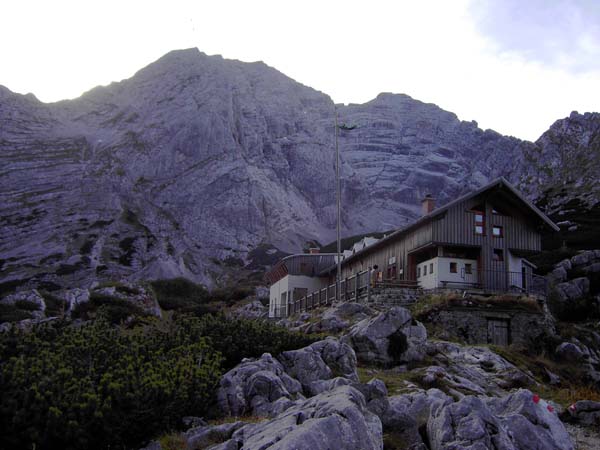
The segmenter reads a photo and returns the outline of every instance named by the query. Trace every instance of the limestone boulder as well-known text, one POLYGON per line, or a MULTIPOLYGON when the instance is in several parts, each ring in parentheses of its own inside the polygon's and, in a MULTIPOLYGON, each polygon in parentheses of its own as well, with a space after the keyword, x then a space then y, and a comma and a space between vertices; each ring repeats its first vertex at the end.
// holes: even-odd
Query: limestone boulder
POLYGON ((583 266, 586 265, 595 259, 595 252, 592 250, 586 250, 576 255, 571 258, 571 262, 573 267, 583 266))
POLYGON ((328 391, 296 404, 273 419, 260 423, 247 425, 234 432, 230 440, 212 448, 212 450, 244 449, 251 450, 267 449, 272 450, 329 450, 333 449, 356 450, 383 450, 381 419, 367 409, 364 397, 358 390, 350 386, 341 386, 333 390, 328 391))
POLYGON ((245 360, 222 377, 217 392, 218 407, 222 414, 229 416, 241 416, 249 414, 261 416, 267 416, 276 414, 292 404, 293 400, 303 398, 301 384, 286 373, 283 366, 269 354, 265 353, 258 360, 245 360))
POLYGON ((259 300, 254 300, 232 311, 231 315, 238 318, 251 319, 257 319, 266 318, 268 315, 268 307, 263 305, 259 300))
POLYGON ((501 424, 498 418, 494 416, 484 401, 478 397, 468 396, 457 402, 438 406, 432 409, 427 425, 427 433, 432 450, 485 450, 489 449, 506 450, 516 450, 517 448, 512 442, 508 432, 501 424))
POLYGON ((588 426, 600 425, 600 402, 586 400, 582 400, 575 403, 568 408, 568 413, 575 422, 588 426))
POLYGON ((491 412, 496 416, 500 423, 509 432, 512 442, 518 450, 538 449, 559 450, 573 450, 574 446, 564 425, 559 418, 554 407, 547 402, 534 395, 530 390, 521 389, 502 398, 492 398, 487 402, 491 412))
POLYGON ((567 272, 567 271, 564 266, 560 266, 555 268, 554 268, 551 273, 553 279, 556 281, 560 283, 566 281, 568 277, 567 272))
POLYGON ((428 343, 428 353, 435 365, 416 372, 422 374, 422 382, 429 387, 442 387, 447 390, 452 390, 453 395, 462 396, 459 394, 476 395, 501 396, 513 388, 535 386, 536 382, 532 374, 525 372, 488 348, 484 347, 464 345, 448 342, 439 341, 428 343))
POLYGON ((236 421, 234 422, 215 425, 205 425, 193 428, 184 433, 183 436, 186 442, 186 448, 194 449, 199 448, 206 448, 217 443, 221 443, 229 440, 234 432, 246 425, 243 421, 236 421))
POLYGON ((350 329, 347 335, 342 338, 342 342, 347 343, 353 347, 360 362, 390 365, 422 360, 425 355, 425 345, 427 338, 427 333, 425 328, 421 323, 414 320, 407 309, 400 307, 394 307, 371 318, 367 318, 359 322, 350 329))
POLYGON ((586 277, 580 277, 574 279, 570 281, 561 283, 556 286, 556 291, 561 301, 577 300, 581 298, 586 295, 589 291, 590 285, 590 280, 586 277))
POLYGON ((334 337, 328 337, 327 339, 314 343, 302 349, 283 352, 278 358, 288 374, 299 381, 307 394, 312 396, 326 387, 322 382, 337 377, 342 377, 352 381, 359 381, 356 369, 357 360, 354 351, 349 345, 342 343, 334 337))
POLYGON ((586 359, 586 355, 584 350, 580 346, 575 343, 571 342, 564 342, 556 347, 555 353, 558 357, 565 361, 572 362, 580 362, 586 359))
POLYGON ((457 402, 448 404, 438 404, 432 408, 427 426, 427 431, 432 450, 452 449, 457 450, 495 449, 502 450, 528 450, 532 449, 549 450, 573 450, 573 444, 567 431, 551 405, 533 395, 530 391, 522 389, 501 398, 483 398, 467 396, 457 402))

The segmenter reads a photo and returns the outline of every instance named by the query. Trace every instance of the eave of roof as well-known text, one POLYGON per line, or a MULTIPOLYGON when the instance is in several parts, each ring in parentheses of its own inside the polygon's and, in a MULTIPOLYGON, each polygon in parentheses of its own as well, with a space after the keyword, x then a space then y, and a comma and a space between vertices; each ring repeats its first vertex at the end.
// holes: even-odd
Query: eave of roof
POLYGON ((263 277, 265 280, 271 282, 270 275, 274 274, 282 265, 285 265, 286 261, 298 257, 312 257, 331 256, 335 257, 338 253, 303 253, 299 254, 295 254, 289 255, 283 258, 276 263, 263 277))

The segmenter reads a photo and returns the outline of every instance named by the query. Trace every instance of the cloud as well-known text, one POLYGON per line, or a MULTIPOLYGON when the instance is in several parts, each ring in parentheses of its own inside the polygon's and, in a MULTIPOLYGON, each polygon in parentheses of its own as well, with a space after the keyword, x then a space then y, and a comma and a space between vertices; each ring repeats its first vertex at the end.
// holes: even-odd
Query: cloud
POLYGON ((592 0, 482 0, 470 2, 469 9, 477 29, 490 43, 496 52, 516 55, 528 61, 535 61, 551 67, 578 73, 600 70, 600 1, 592 0))

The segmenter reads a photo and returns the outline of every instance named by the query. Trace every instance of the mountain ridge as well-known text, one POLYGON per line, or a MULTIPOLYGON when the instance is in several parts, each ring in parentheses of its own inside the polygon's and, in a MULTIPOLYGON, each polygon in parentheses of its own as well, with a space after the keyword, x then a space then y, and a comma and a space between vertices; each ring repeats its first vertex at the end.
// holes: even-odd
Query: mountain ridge
MULTIPOLYGON (((195 48, 170 52, 127 79, 91 89, 77 99, 48 103, 0 87, 0 154, 5 170, 0 173, 3 233, 0 237, 0 282, 26 281, 47 286, 86 285, 98 279, 128 278, 135 279, 182 276, 210 285, 224 282, 223 275, 271 255, 300 250, 307 242, 332 240, 335 232, 334 133, 333 118, 336 107, 341 123, 358 123, 358 129, 340 132, 343 196, 343 233, 348 235, 399 227, 418 216, 418 202, 425 193, 432 193, 441 204, 500 175, 524 187, 532 199, 541 195, 535 165, 549 165, 564 151, 540 152, 539 145, 478 128, 477 123, 462 121, 453 113, 403 94, 382 93, 365 104, 335 105, 329 96, 295 81, 263 62, 247 63, 204 54, 195 48)), ((565 174, 558 171, 543 178, 546 186, 565 174)), ((584 115, 582 129, 598 117, 584 115)))

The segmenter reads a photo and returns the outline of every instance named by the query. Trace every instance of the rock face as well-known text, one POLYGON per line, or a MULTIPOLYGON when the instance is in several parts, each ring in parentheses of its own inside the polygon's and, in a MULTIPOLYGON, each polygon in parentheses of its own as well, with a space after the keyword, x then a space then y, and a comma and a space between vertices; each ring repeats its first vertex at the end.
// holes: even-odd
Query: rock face
POLYGON ((521 187, 534 198, 546 197, 549 212, 556 212, 575 199, 588 206, 596 204, 600 199, 600 185, 597 174, 600 163, 600 114, 572 112, 569 117, 557 121, 531 146, 524 147, 524 156, 527 163, 520 166, 521 176, 521 187))
POLYGON ((573 450, 573 445, 565 428, 555 412, 549 410, 544 401, 535 402, 533 394, 526 390, 520 390, 503 398, 489 400, 468 396, 455 403, 445 405, 439 404, 432 410, 427 428, 432 450, 453 449, 478 449, 527 450, 531 449, 558 450, 573 450))
POLYGON ((335 377, 341 377, 353 381, 358 381, 358 376, 356 370, 356 356, 354 351, 349 345, 339 342, 336 338, 331 337, 302 349, 284 352, 279 357, 287 373, 294 378, 299 380, 306 392, 313 395, 329 387, 328 383, 323 385, 322 381, 329 380, 335 377))
POLYGON ((529 390, 521 389, 503 398, 495 398, 488 401, 489 408, 498 418, 500 422, 510 433, 515 448, 525 450, 534 448, 558 450, 572 450, 573 446, 568 433, 556 413, 544 400, 536 401, 536 397, 529 390))
POLYGON ((401 307, 394 307, 372 318, 363 320, 352 327, 342 340, 353 347, 359 360, 365 362, 386 365, 403 363, 421 360, 424 356, 427 333, 424 326, 413 319, 409 311, 401 307))
POLYGON ((224 415, 233 416, 241 416, 249 414, 263 416, 276 414, 290 405, 292 400, 302 397, 302 386, 297 380, 290 377, 284 370, 283 366, 269 354, 263 354, 260 359, 244 361, 222 377, 217 393, 217 398, 219 409, 224 415))
MULTIPOLYGON (((0 245, 0 281, 9 289, 19 285, 88 287, 93 279, 143 279, 182 276, 210 284, 223 272, 243 266, 259 269, 284 251, 298 251, 307 240, 328 241, 334 237, 335 219, 333 104, 328 96, 298 83, 262 63, 240 63, 190 49, 171 52, 125 81, 93 89, 77 99, 44 105, 32 96, 19 96, 0 86, 0 160, 4 170, 0 175, 1 228, 0 245)), ((363 105, 337 106, 340 122, 359 125, 355 130, 340 132, 344 213, 343 234, 348 235, 400 227, 419 215, 418 202, 425 193, 431 193, 441 204, 502 174, 517 182, 520 174, 534 196, 541 176, 527 159, 527 170, 519 169, 526 156, 554 168, 567 152, 548 136, 535 145, 478 128, 475 122, 461 122, 454 114, 403 95, 383 94, 363 105)), ((596 121, 596 115, 569 118, 569 126, 582 123, 573 137, 582 150, 594 142, 590 122, 596 121)), ((565 128, 556 124, 551 135, 558 136, 565 128)))
POLYGON ((600 424, 600 402, 585 400, 581 400, 572 405, 568 408, 568 412, 575 421, 583 425, 592 426, 600 424))
POLYGON ((292 407, 268 422, 245 426, 233 433, 231 440, 212 448, 216 450, 243 449, 254 450, 269 448, 275 450, 323 450, 334 449, 357 450, 382 450, 382 426, 379 418, 368 410, 365 405, 365 399, 359 391, 349 386, 343 386, 334 390, 325 392, 292 407))

